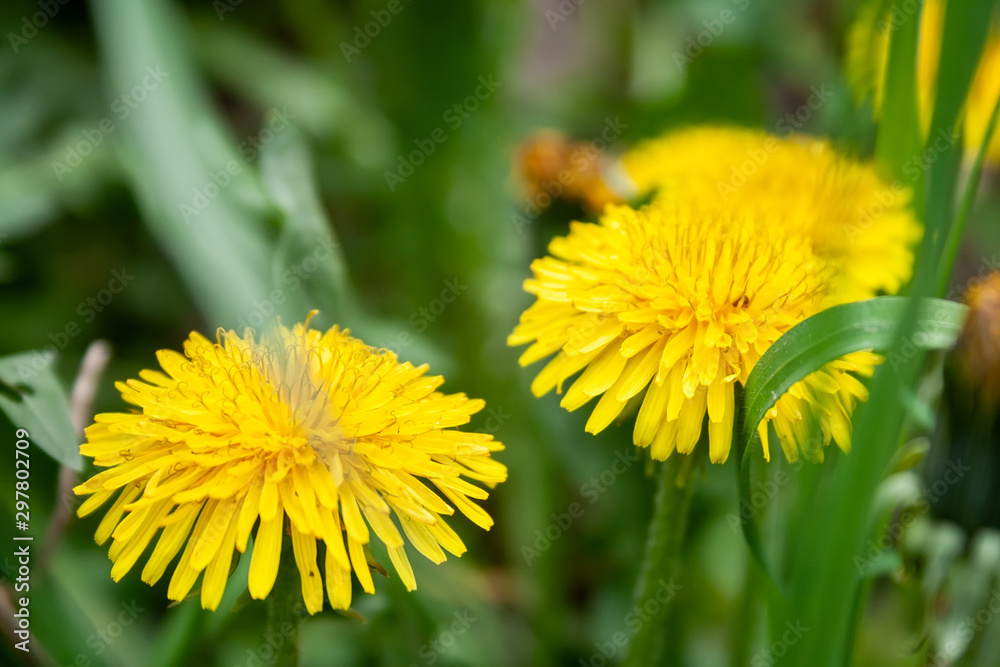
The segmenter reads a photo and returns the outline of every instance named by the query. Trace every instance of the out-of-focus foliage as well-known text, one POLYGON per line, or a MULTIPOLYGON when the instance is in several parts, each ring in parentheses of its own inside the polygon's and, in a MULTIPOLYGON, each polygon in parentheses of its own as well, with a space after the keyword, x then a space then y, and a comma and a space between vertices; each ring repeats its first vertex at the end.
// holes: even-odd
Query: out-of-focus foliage
MULTIPOLYGON (((283 0, 274 3, 101 0, 86 3, 18 0, 1 5, 0 92, 0 356, 42 351, 15 364, 18 375, 50 371, 68 388, 89 342, 107 338, 115 352, 96 394, 94 412, 125 409, 112 383, 154 366, 156 349, 177 347, 190 331, 256 326, 276 314, 291 323, 319 307, 318 325, 339 325, 449 379, 445 389, 488 399, 470 427, 502 439, 510 476, 488 501, 497 525, 488 533, 457 525, 469 553, 438 567, 414 557, 420 589, 410 594, 393 578, 374 597, 355 592, 357 619, 327 612, 302 623, 302 665, 599 665, 622 656, 620 641, 661 616, 632 605, 656 485, 646 455, 633 448, 628 427, 610 427, 597 437, 584 433, 585 412, 566 414, 552 395, 537 401, 505 338, 531 298, 520 289, 530 263, 571 220, 592 215, 565 202, 545 210, 522 199, 513 171, 519 143, 540 128, 558 128, 609 156, 672 125, 726 121, 785 135, 794 131, 824 135, 853 153, 872 155, 876 144, 871 107, 856 108, 842 68, 844 35, 860 3, 798 0, 441 2, 283 0)), ((115 585, 105 551, 92 544, 97 519, 70 520, 65 532, 44 540, 50 523, 74 503, 56 463, 35 446, 31 461, 31 532, 52 557, 33 561, 31 608, 36 665, 254 665, 268 656, 263 605, 243 599, 249 558, 241 559, 217 613, 203 612, 195 599, 167 608, 164 581, 150 589, 134 572, 115 585)), ((759 595, 761 577, 743 541, 734 470, 699 469, 675 609, 678 661, 697 666, 744 664, 777 656, 759 595)), ((954 549, 942 556, 937 525, 923 514, 905 545, 874 549, 870 600, 861 613, 851 665, 924 664, 929 635, 942 647, 964 618, 937 613, 930 601, 939 594, 974 615, 1000 574, 996 536, 986 530, 965 555, 966 534, 949 532, 954 549), (951 578, 942 562, 963 564, 951 578)), ((821 466, 774 461, 748 481, 756 519, 772 554, 785 554, 809 522, 816 484, 827 484, 840 455, 821 466)), ((952 285, 1000 266, 1000 190, 989 166, 982 194, 970 217, 952 285)), ((13 582, 13 449, 3 445, 0 552, 5 588, 13 582)), ((912 502, 919 479, 903 469, 878 494, 912 502)), ((1000 624, 970 640, 981 657, 995 653, 1000 624)), ((883 144, 892 163, 913 139, 908 136, 883 144)), ((924 406, 932 373, 912 400, 911 418, 924 406)), ((20 423, 1 422, 0 442, 12 443, 20 423)), ((26 658, 4 644, 3 663, 26 658)), ((55 414, 49 430, 66 430, 55 414)))

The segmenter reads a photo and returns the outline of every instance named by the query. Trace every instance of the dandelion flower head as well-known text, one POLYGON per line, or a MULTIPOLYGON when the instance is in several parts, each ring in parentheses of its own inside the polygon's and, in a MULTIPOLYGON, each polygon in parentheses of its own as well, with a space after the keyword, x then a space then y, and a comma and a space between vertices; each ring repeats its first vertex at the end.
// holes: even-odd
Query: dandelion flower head
POLYGON ((336 327, 323 332, 309 328, 309 320, 290 329, 280 325, 257 340, 253 332, 220 332, 215 343, 194 332, 184 344, 184 354, 162 349, 157 356, 162 369, 141 371, 140 379, 117 384, 125 400, 137 407, 132 412, 99 414, 80 450, 105 469, 74 490, 90 496, 78 510, 82 517, 115 497, 96 531, 99 545, 111 538, 112 578, 121 579, 160 533, 142 571, 142 580, 153 585, 180 552, 169 583, 168 598, 184 600, 202 573, 201 605, 215 610, 222 597, 235 550, 243 553, 254 535, 247 588, 253 598, 265 598, 274 586, 284 539, 290 539, 308 612, 321 611, 325 593, 333 608, 349 608, 352 594, 352 571, 365 592, 374 593, 367 546, 375 536, 383 543, 402 582, 412 591, 416 584, 403 539, 436 564, 466 551, 462 540, 443 518, 457 509, 483 529, 490 529, 493 519, 473 501, 486 499, 487 491, 470 480, 492 487, 506 478, 506 468, 490 456, 503 447, 491 435, 455 430, 484 406, 483 401, 438 391, 444 380, 398 359, 390 352, 371 348, 336 327))
MULTIPOLYGON (((634 401, 639 404, 633 435, 634 444, 650 448, 653 458, 664 459, 674 452, 690 453, 698 441, 707 415, 710 460, 723 463, 731 450, 736 382, 744 383, 757 360, 780 335, 822 307, 835 269, 815 253, 808 238, 749 216, 720 214, 717 208, 702 209, 687 199, 664 196, 638 211, 625 206, 609 206, 598 224, 573 222, 569 235, 552 240, 549 255, 532 263, 534 278, 525 282, 525 290, 537 297, 507 341, 511 346, 531 343, 519 360, 524 366, 553 355, 531 385, 538 397, 563 386, 570 377, 583 370, 561 397, 561 406, 573 411, 600 395, 585 428, 593 434, 602 431, 634 401)), ((838 371, 833 395, 860 393, 857 379, 838 371)), ((781 420, 785 415, 777 411, 771 418, 781 420)))
POLYGON ((801 135, 775 136, 759 131, 728 127, 705 126, 679 130, 645 142, 623 156, 623 165, 640 192, 667 192, 773 222, 810 239, 815 254, 837 269, 827 292, 827 306, 898 291, 912 274, 913 246, 922 232, 909 207, 911 191, 901 183, 890 183, 881 177, 871 163, 861 162, 837 152, 827 141, 801 135))

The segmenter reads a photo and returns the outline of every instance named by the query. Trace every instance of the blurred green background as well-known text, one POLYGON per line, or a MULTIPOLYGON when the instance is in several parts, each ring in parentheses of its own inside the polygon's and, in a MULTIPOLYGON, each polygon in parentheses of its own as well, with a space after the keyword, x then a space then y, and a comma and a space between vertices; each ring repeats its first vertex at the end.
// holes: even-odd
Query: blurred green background
MULTIPOLYGON (((728 121, 782 134, 816 87, 830 93, 828 101, 802 121, 800 131, 824 135, 853 152, 869 156, 875 139, 870 107, 856 107, 842 70, 844 34, 855 12, 854 3, 814 0, 439 2, 282 0, 275 3, 17 0, 0 6, 4 38, 0 60, 0 354, 58 348, 55 361, 29 356, 70 386, 86 347, 97 338, 109 341, 114 351, 94 402, 97 413, 125 408, 112 384, 154 366, 156 349, 178 348, 189 332, 256 325, 274 313, 293 323, 318 307, 317 325, 339 325, 447 378, 444 388, 488 400, 471 425, 503 440, 510 477, 486 503, 497 524, 486 534, 467 521, 452 521, 470 552, 439 567, 414 558, 419 589, 407 594, 396 578, 378 582, 375 597, 354 589, 359 620, 327 611, 303 624, 303 665, 602 665, 616 633, 633 631, 632 597, 656 486, 624 426, 592 437, 584 432, 585 413, 566 414, 552 395, 536 401, 505 339, 530 299, 520 288, 532 259, 582 211, 564 203, 536 216, 520 197, 514 170, 519 143, 540 128, 558 128, 581 140, 603 139, 608 157, 673 125, 728 121), (712 28, 723 10, 735 16, 703 49, 690 40, 712 28)), ((47 665, 252 665, 266 662, 262 603, 240 604, 249 559, 244 558, 217 613, 201 611, 196 599, 167 608, 165 580, 150 589, 135 570, 114 585, 106 550, 93 544, 98 514, 71 522, 52 544, 50 561, 33 561, 31 608, 35 650, 27 657, 4 644, 2 662, 47 665)), ((727 517, 737 510, 733 461, 704 471, 694 502, 683 580, 670 604, 685 641, 678 665, 742 665, 767 644, 763 612, 743 594, 748 562, 743 538, 727 517)), ((913 649, 920 636, 905 607, 910 590, 903 587, 875 597, 858 640, 857 664, 886 664, 913 649)), ((975 211, 956 283, 997 258, 999 189, 991 188, 975 211)), ((52 514, 76 498, 60 493, 58 465, 35 448, 31 479, 32 527, 38 555, 52 514)), ((12 554, 13 502, 6 490, 0 506, 0 561, 12 554)), ((15 425, 3 422, 0 438, 11 453, 15 425)), ((12 562, 4 560, 5 591, 10 591, 12 562)), ((3 462, 4 490, 14 479, 3 462)))

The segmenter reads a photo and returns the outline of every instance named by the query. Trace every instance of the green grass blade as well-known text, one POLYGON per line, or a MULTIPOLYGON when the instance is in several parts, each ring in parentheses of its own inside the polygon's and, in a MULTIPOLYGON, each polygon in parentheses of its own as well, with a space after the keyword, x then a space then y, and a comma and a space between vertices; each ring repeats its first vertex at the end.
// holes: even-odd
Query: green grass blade
MULTIPOLYGON (((905 297, 880 297, 829 308, 803 321, 781 336, 758 361, 749 377, 744 394, 745 404, 741 444, 749 453, 759 423, 767 411, 791 386, 822 366, 849 353, 866 349, 885 351, 891 345, 895 329, 905 312, 909 299, 905 297)), ((963 305, 939 299, 924 299, 920 305, 919 327, 914 337, 924 349, 941 349, 950 347, 961 328, 966 309, 963 305)))
MULTIPOLYGON (((903 168, 905 163, 921 151, 922 143, 920 128, 916 65, 916 57, 919 33, 919 22, 915 16, 907 16, 902 5, 896 5, 890 9, 894 12, 892 25, 900 24, 890 32, 888 59, 883 90, 881 118, 876 144, 876 156, 879 162, 887 167, 895 178, 902 179, 905 175, 903 168)), ((914 201, 920 201, 922 182, 914 183, 914 201)))
MULTIPOLYGON (((758 445, 757 426, 771 407, 791 386, 822 366, 849 353, 867 349, 881 351, 890 350, 898 324, 906 313, 910 300, 904 297, 882 297, 838 306, 823 311, 798 324, 779 338, 758 361, 750 375, 744 393, 744 407, 741 424, 737 434, 737 450, 740 454, 739 486, 740 506, 745 502, 752 506, 750 477, 752 462, 758 445)), ((951 346, 960 332, 967 308, 961 304, 937 299, 924 299, 921 303, 913 343, 923 349, 944 349, 951 346)), ((780 590, 762 543, 756 523, 752 517, 745 518, 741 515, 743 532, 749 548, 780 590)), ((891 355, 886 362, 891 366, 897 361, 891 355)))
POLYGON ((326 316, 336 319, 355 311, 356 305, 350 287, 346 263, 334 230, 323 209, 310 155, 297 130, 292 126, 274 134, 274 139, 262 150, 261 171, 264 187, 273 200, 282 218, 275 267, 275 285, 294 298, 290 299, 301 312, 288 313, 297 320, 302 319, 310 308, 321 308, 326 316), (301 286, 301 290, 291 288, 301 286))
POLYGON ((934 276, 939 273, 937 262, 953 222, 958 170, 961 162, 963 147, 958 137, 962 118, 962 110, 986 40, 996 0, 966 0, 946 3, 934 109, 927 141, 927 154, 933 148, 936 158, 928 159, 925 242, 923 250, 934 260, 934 276))
POLYGON ((953 222, 948 231, 942 252, 938 271, 937 294, 944 294, 947 289, 951 274, 958 252, 966 223, 974 202, 986 156, 1000 116, 1000 95, 993 108, 984 136, 974 161, 970 168, 968 178, 958 211, 953 222))
MULTIPOLYGON (((775 572, 765 549, 756 520, 754 515, 747 517, 740 513, 741 529, 748 548, 765 576, 770 587, 768 598, 771 603, 780 603, 786 600, 779 578, 775 572)), ((748 506, 753 507, 751 485, 752 456, 753 446, 758 439, 755 432, 750 439, 750 444, 743 447, 742 453, 739 457, 739 466, 737 470, 739 501, 738 508, 748 506)))
MULTIPOLYGON (((842 664, 850 658, 852 606, 860 577, 852 557, 861 552, 870 528, 867 516, 879 484, 898 446, 906 412, 899 396, 916 384, 926 353, 914 345, 914 336, 919 327, 921 300, 908 304, 896 326, 888 363, 876 370, 868 402, 857 409, 853 439, 855 443, 851 456, 842 458, 813 506, 813 520, 798 538, 798 549, 793 557, 789 612, 785 619, 813 629, 787 652, 791 663, 814 665, 842 664)), ((959 116, 993 10, 992 3, 984 0, 947 3, 937 95, 928 144, 939 143, 932 156, 925 151, 924 158, 929 164, 926 184, 925 233, 909 294, 917 298, 933 295, 940 253, 951 220, 961 147, 954 139, 959 116)))
POLYGON ((237 154, 237 142, 226 134, 223 123, 209 101, 189 56, 185 27, 169 3, 159 0, 138 3, 127 0, 94 0, 93 12, 102 50, 106 88, 113 99, 142 89, 143 99, 121 108, 115 138, 121 141, 130 182, 146 224, 176 266, 190 293, 210 323, 230 326, 253 311, 255 302, 270 293, 269 256, 269 203, 249 165, 237 154))
POLYGON ((215 16, 205 16, 193 23, 197 53, 208 74, 223 87, 263 108, 275 108, 294 115, 296 125, 314 140, 334 141, 351 160, 351 173, 341 175, 361 187, 381 187, 384 183, 380 169, 390 164, 395 154, 394 137, 396 132, 380 110, 358 95, 350 77, 349 64, 339 60, 317 64, 297 59, 275 48, 273 44, 231 22, 219 22, 215 16))

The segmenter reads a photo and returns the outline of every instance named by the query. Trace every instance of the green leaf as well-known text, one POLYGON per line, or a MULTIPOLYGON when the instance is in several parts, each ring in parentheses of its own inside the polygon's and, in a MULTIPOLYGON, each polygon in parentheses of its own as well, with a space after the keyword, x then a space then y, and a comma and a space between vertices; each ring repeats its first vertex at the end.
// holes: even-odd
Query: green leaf
MULTIPOLYGON (((274 267, 274 284, 285 286, 282 277, 287 271, 303 276, 296 285, 302 285, 302 293, 296 294, 292 300, 300 311, 287 314, 296 321, 301 320, 311 308, 322 308, 327 316, 337 319, 354 308, 345 261, 333 227, 323 209, 310 155, 296 128, 290 126, 277 134, 261 153, 261 174, 264 187, 281 215, 281 227, 274 267)), ((290 287, 284 291, 292 292, 290 287)))
MULTIPOLYGON (((844 594, 859 587, 860 577, 851 559, 863 550, 869 534, 867 522, 858 520, 869 512, 879 484, 900 445, 906 410, 899 399, 900 391, 911 391, 917 382, 926 354, 914 344, 922 301, 914 300, 897 323, 889 363, 875 371, 867 403, 859 407, 854 420, 854 452, 840 460, 812 505, 812 519, 797 538, 789 569, 792 616, 784 619, 824 630, 810 633, 788 651, 789 663, 812 665, 848 664, 852 649, 852 596, 844 594)), ((952 221, 959 164, 962 154, 961 142, 954 139, 964 101, 994 8, 992 0, 947 2, 935 103, 928 143, 939 147, 926 151, 928 165, 924 211, 925 233, 908 294, 917 299, 934 295, 942 248, 952 221), (940 147, 943 138, 948 146, 940 147)))
POLYGON ((998 96, 990 116, 985 133, 973 163, 970 169, 958 212, 948 231, 942 252, 938 273, 937 294, 944 294, 947 289, 953 267, 957 257, 966 222, 974 203, 987 153, 996 129, 1000 112, 1000 96, 998 96))
POLYGON ((937 158, 931 161, 928 168, 925 243, 922 251, 931 255, 925 259, 935 268, 935 275, 940 273, 939 259, 954 221, 954 208, 958 172, 963 152, 959 129, 963 118, 962 110, 986 40, 994 7, 995 0, 966 0, 946 3, 934 109, 926 145, 934 147, 937 158), (944 139, 951 140, 944 149, 939 148, 939 142, 944 139))
POLYGON ((96 0, 91 7, 101 44, 105 86, 116 97, 141 84, 147 86, 149 96, 120 121, 116 136, 121 146, 130 184, 142 213, 142 219, 174 265, 205 318, 213 325, 232 326, 256 310, 256 304, 271 293, 268 266, 273 233, 269 224, 273 211, 250 162, 236 150, 240 142, 228 135, 222 119, 212 105, 191 59, 185 24, 172 3, 159 0, 138 3, 125 0, 96 0))
POLYGON ((35 351, 0 358, 0 408, 17 428, 24 428, 30 433, 29 440, 57 461, 75 471, 82 471, 82 460, 79 450, 79 441, 70 419, 68 400, 61 386, 51 370, 51 362, 42 352, 35 351))
MULTIPOLYGON (((872 299, 836 306, 820 312, 798 324, 779 338, 758 361, 748 379, 745 390, 745 410, 740 444, 750 453, 758 425, 768 410, 791 386, 822 366, 849 353, 867 349, 883 351, 891 345, 896 326, 905 313, 909 300, 905 297, 879 297, 872 299)), ((967 309, 964 305, 940 299, 924 299, 920 305, 917 330, 913 336, 913 343, 923 349, 943 349, 951 346, 961 329, 967 309)), ((887 362, 894 363, 891 355, 887 362)))
POLYGON ((269 108, 289 114, 305 134, 325 142, 332 139, 343 148, 352 163, 350 168, 369 183, 383 184, 380 170, 389 164, 396 154, 393 138, 396 132, 380 110, 358 95, 358 87, 349 85, 350 64, 339 59, 317 63, 289 56, 270 41, 232 22, 221 22, 213 14, 194 21, 195 49, 208 74, 240 97, 254 102, 262 108, 269 108))
MULTIPOLYGON (((920 154, 922 143, 920 132, 916 68, 919 21, 914 17, 906 17, 904 7, 899 4, 889 8, 889 12, 895 12, 892 23, 900 26, 890 31, 889 52, 883 91, 883 101, 876 147, 876 154, 880 162, 887 166, 897 180, 904 178, 904 164, 914 156, 920 154)), ((921 203, 922 180, 914 184, 914 202, 921 203)))
MULTIPOLYGON (((751 462, 758 442, 757 427, 767 412, 790 387, 825 364, 849 353, 867 349, 885 351, 892 345, 898 324, 906 313, 910 300, 904 297, 882 297, 829 308, 803 321, 781 336, 758 361, 749 377, 745 388, 743 418, 737 434, 737 451, 740 456, 739 485, 740 499, 752 505, 750 484, 751 462)), ((919 305, 917 328, 910 340, 915 349, 943 349, 951 346, 960 332, 967 308, 960 304, 938 299, 925 299, 919 305)), ((743 532, 749 547, 764 569, 774 578, 755 523, 751 518, 742 520, 743 532)), ((892 352, 885 362, 891 365, 899 362, 892 352)))

